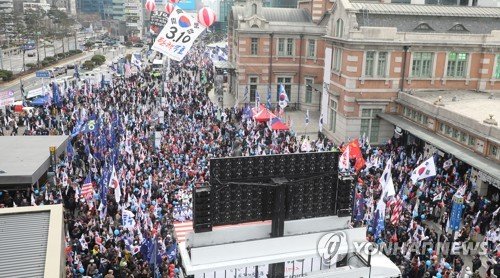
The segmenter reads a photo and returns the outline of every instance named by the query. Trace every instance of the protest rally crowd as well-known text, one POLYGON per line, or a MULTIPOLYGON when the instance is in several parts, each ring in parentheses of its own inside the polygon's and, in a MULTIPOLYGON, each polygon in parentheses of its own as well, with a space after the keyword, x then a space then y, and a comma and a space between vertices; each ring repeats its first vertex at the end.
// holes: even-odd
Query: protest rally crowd
MULTIPOLYGON (((214 80, 213 64, 200 42, 181 63, 172 62, 163 95, 159 80, 152 79, 147 67, 132 73, 129 64, 124 77, 114 77, 109 84, 92 84, 83 80, 75 87, 63 89, 54 84, 51 103, 42 108, 36 108, 21 118, 10 111, 0 117, 1 132, 7 135, 18 135, 18 121, 25 126, 24 135, 69 135, 68 148, 57 167, 54 186, 46 185, 27 191, 1 191, 0 207, 58 204, 65 206, 66 244, 66 277, 177 277, 179 266, 176 241, 173 231, 173 222, 192 220, 192 192, 194 187, 203 186, 208 179, 210 158, 238 155, 258 155, 296 153, 305 149, 312 151, 336 150, 337 146, 322 136, 312 141, 288 131, 271 131, 266 124, 253 121, 250 108, 221 108, 210 101, 207 88, 214 80), (161 133, 161 144, 155 145, 155 132, 161 133)), ((481 260, 475 256, 472 265, 465 265, 459 255, 441 255, 436 244, 452 240, 448 225, 453 195, 457 193, 464 197, 463 220, 455 236, 455 241, 487 241, 489 258, 500 258, 500 242, 498 195, 491 200, 478 196, 470 167, 457 160, 433 155, 436 174, 412 182, 412 171, 429 157, 423 157, 423 150, 414 145, 402 146, 396 138, 379 147, 372 147, 364 137, 339 148, 349 149, 353 167, 347 170, 358 172, 353 226, 367 226, 367 239, 382 244, 397 243, 402 249, 388 256, 402 269, 403 277, 473 277, 473 273, 481 267, 481 260), (423 252, 410 248, 411 244, 423 246, 425 242, 433 243, 423 252), (384 175, 388 170, 391 181, 384 175), (430 223, 437 223, 438 230, 430 223)), ((489 260, 486 276, 499 275, 500 265, 489 260)))

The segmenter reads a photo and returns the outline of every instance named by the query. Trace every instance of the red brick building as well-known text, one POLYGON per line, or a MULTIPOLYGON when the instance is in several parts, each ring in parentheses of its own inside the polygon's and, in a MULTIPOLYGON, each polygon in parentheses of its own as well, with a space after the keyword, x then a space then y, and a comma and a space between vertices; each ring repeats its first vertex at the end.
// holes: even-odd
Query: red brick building
MULTIPOLYGON (((278 84, 283 84, 290 100, 289 106, 304 110, 319 110, 323 75, 325 43, 324 37, 328 17, 311 16, 306 9, 276 8, 262 7, 262 0, 249 0, 240 4, 236 3, 231 12, 228 25, 228 32, 229 58, 236 68, 236 74, 233 78, 232 88, 236 99, 239 104, 254 102, 258 91, 262 103, 266 102, 268 92, 271 87, 271 102, 276 104, 278 95, 277 90, 278 84)), ((325 2, 315 0, 313 2, 325 2)))
POLYGON ((326 117, 326 127, 323 132, 338 142, 366 134, 372 143, 383 143, 393 135, 394 126, 376 116, 380 113, 398 113, 395 101, 398 92, 426 90, 473 90, 489 92, 500 91, 500 33, 499 8, 417 5, 337 0, 331 10, 325 38, 326 47, 324 75, 327 89, 323 90, 321 111, 326 117))

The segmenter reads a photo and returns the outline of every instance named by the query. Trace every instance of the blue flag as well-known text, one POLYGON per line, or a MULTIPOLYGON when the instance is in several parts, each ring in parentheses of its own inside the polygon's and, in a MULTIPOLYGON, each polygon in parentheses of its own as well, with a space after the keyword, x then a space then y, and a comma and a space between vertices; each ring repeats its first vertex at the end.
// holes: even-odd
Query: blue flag
POLYGON ((74 153, 74 150, 72 146, 71 141, 68 141, 67 148, 66 147, 67 156, 69 157, 73 157, 74 153))
POLYGON ((267 108, 270 109, 272 108, 271 101, 271 89, 269 86, 267 94, 267 108))
POLYGON ((80 131, 81 133, 96 132, 98 127, 97 120, 96 122, 95 118, 91 118, 83 125, 80 131))
POLYGON ((103 174, 100 180, 100 188, 99 192, 101 201, 103 205, 103 206, 107 206, 107 190, 109 182, 110 176, 110 175, 109 171, 105 168, 103 170, 103 174))
POLYGON ((60 95, 59 84, 58 86, 57 82, 53 82, 52 85, 53 100, 54 104, 58 107, 61 107, 61 102, 60 95))

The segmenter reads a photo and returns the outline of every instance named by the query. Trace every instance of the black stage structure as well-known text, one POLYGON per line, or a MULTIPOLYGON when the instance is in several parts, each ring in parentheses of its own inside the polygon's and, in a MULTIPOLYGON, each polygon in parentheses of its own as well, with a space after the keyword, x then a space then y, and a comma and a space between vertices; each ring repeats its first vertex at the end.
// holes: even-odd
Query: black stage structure
MULTIPOLYGON (((352 215, 353 195, 353 179, 339 178, 338 165, 339 152, 330 152, 299 153, 294 154, 221 158, 211 159, 209 163, 210 175, 209 186, 196 188, 194 194, 194 210, 193 224, 195 233, 212 231, 213 226, 237 224, 247 222, 272 220, 271 237, 282 237, 284 233, 284 221, 336 215, 342 217, 352 215)), ((284 262, 269 265, 269 277, 284 277, 284 262)))

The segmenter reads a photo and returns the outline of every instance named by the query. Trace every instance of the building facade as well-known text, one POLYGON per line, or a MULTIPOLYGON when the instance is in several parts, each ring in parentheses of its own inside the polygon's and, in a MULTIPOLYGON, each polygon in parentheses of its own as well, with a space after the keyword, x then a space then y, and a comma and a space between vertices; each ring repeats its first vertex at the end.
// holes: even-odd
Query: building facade
POLYGON ((143 33, 143 11, 142 4, 140 0, 126 0, 124 7, 124 18, 127 29, 127 35, 132 36, 142 37, 143 33))
POLYGON ((496 8, 462 7, 445 7, 422 5, 416 10, 413 5, 406 5, 375 3, 365 3, 346 0, 338 0, 333 7, 327 27, 324 75, 326 84, 322 99, 322 114, 327 115, 325 133, 336 141, 340 142, 366 134, 372 143, 383 143, 393 136, 393 125, 380 119, 375 115, 386 112, 390 113, 397 110, 393 102, 399 91, 420 90, 463 90, 496 91, 500 90, 500 84, 498 78, 498 57, 500 53, 500 23, 498 16, 500 9, 496 8))
POLYGON ((233 7, 229 18, 228 29, 228 42, 230 62, 234 64, 236 71, 232 86, 237 103, 254 103, 258 95, 263 103, 267 102, 267 95, 270 90, 271 103, 278 103, 278 86, 282 83, 288 95, 290 107, 303 110, 319 110, 321 87, 323 83, 323 70, 325 45, 323 37, 326 31, 325 22, 314 23, 307 11, 302 9, 273 8, 263 7, 262 0, 249 0, 233 7))
POLYGON ((99 14, 103 19, 104 17, 104 4, 103 0, 78 0, 76 1, 77 11, 78 13, 93 14, 99 14))

